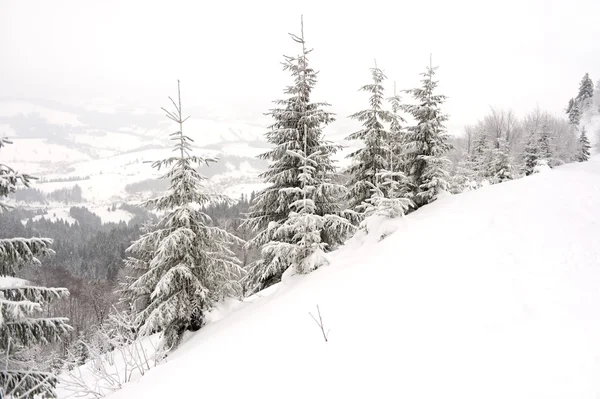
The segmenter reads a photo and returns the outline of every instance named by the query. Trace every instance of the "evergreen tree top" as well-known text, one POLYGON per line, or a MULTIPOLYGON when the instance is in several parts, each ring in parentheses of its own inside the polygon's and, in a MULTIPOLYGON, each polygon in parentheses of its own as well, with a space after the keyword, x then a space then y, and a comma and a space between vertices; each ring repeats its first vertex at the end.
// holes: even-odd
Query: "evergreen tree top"
POLYGON ((178 80, 178 92, 177 103, 170 96, 169 98, 175 108, 175 112, 162 108, 168 118, 178 124, 179 130, 170 134, 171 140, 175 142, 173 150, 177 155, 153 162, 151 166, 159 170, 166 168, 171 168, 160 178, 170 180, 170 187, 167 194, 145 201, 144 206, 157 209, 159 211, 170 209, 174 206, 181 206, 193 203, 200 205, 215 201, 229 201, 228 197, 216 194, 210 194, 203 192, 202 181, 208 179, 199 173, 195 166, 208 165, 218 161, 218 158, 204 157, 191 154, 193 139, 183 133, 183 125, 190 117, 182 118, 180 82, 178 80))
POLYGON ((577 99, 581 100, 585 98, 589 98, 593 97, 593 92, 594 88, 592 79, 590 78, 588 73, 586 73, 582 79, 580 85, 579 92, 577 98, 577 99))
MULTIPOLYGON (((432 105, 439 105, 444 103, 447 98, 447 96, 440 94, 433 94, 438 85, 438 81, 434 80, 433 78, 438 67, 434 67, 430 64, 426 69, 426 71, 421 73, 422 79, 421 78, 422 87, 404 90, 405 92, 413 95, 413 97, 419 101, 419 105, 411 105, 409 104, 405 105, 407 112, 412 113, 418 109, 415 107, 420 107, 432 105)), ((444 116, 444 120, 446 120, 447 116, 444 116)))

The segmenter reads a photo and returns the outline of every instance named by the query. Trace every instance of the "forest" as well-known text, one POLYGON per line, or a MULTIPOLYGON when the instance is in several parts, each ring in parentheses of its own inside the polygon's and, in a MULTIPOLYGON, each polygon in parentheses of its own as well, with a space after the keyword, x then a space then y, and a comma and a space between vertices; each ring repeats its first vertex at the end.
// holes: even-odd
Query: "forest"
MULTIPOLYGON (((397 218, 416 212, 444 195, 453 195, 520 178, 570 162, 586 162, 590 156, 590 135, 600 135, 600 131, 587 131, 600 113, 600 80, 595 87, 588 73, 574 84, 573 97, 565 100, 565 112, 558 116, 537 108, 522 117, 512 111, 493 108, 459 134, 450 134, 445 126, 450 116, 444 113, 445 95, 438 92, 437 69, 430 60, 421 75, 421 86, 403 90, 388 90, 391 82, 378 65, 365 72, 365 85, 357 89, 366 106, 348 117, 362 125, 358 131, 348 133, 346 140, 362 144, 347 155, 351 165, 341 171, 333 157, 344 147, 327 139, 325 129, 339 117, 330 112, 328 103, 312 101, 311 94, 318 82, 318 73, 309 62, 310 51, 302 27, 299 34, 291 34, 299 55, 283 57, 283 69, 291 78, 283 96, 268 113, 273 124, 265 128, 265 138, 272 147, 258 158, 269 166, 259 176, 267 185, 266 189, 233 199, 203 189, 206 178, 202 171, 220 160, 194 155, 193 132, 185 129, 184 94, 178 80, 177 91, 163 110, 173 127, 173 154, 151 165, 164 174, 159 181, 144 181, 127 188, 133 192, 152 187, 156 195, 138 205, 118 205, 135 216, 127 223, 105 223, 85 207, 80 186, 45 193, 35 188, 34 177, 0 163, 0 282, 0 397, 53 396, 61 375, 88 361, 99 361, 101 355, 159 333, 161 360, 178 348, 184 334, 206 326, 206 314, 224 299, 249 297, 279 281, 285 273, 307 274, 328 264, 327 253, 340 247, 359 230, 369 230, 368 218, 397 218), (71 205, 69 215, 76 223, 46 220, 41 212, 14 205, 29 201, 43 203, 53 201, 71 205)), ((10 139, 0 140, 0 153, 10 150, 10 139)), ((82 392, 95 390, 80 381, 82 392)))

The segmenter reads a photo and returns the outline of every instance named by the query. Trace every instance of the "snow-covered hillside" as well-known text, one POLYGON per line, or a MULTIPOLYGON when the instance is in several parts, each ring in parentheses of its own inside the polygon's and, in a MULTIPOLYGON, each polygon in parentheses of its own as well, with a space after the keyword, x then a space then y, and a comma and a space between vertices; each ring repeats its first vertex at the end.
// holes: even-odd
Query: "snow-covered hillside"
POLYGON ((166 362, 109 398, 113 399, 138 398, 158 399, 178 397, 251 398, 489 398, 597 398, 600 393, 600 255, 600 156, 587 163, 566 165, 537 175, 459 195, 446 197, 402 219, 382 224, 368 236, 358 235, 333 255, 331 265, 304 276, 286 276, 282 283, 235 307, 227 317, 211 323, 188 338, 166 362), (309 312, 315 315, 318 304, 330 339, 326 342, 309 312), (395 230, 380 242, 378 237, 395 230))

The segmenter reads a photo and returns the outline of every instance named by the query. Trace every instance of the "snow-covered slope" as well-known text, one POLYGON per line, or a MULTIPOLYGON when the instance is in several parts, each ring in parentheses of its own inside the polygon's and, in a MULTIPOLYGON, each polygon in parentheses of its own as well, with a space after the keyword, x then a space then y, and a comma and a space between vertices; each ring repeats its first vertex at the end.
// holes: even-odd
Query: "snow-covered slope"
POLYGON ((597 398, 600 392, 600 157, 594 157, 589 163, 565 165, 545 173, 459 195, 446 197, 400 220, 382 225, 368 236, 358 235, 333 255, 331 265, 304 276, 287 276, 278 286, 240 306, 223 319, 212 323, 189 337, 169 359, 138 381, 111 395, 111 399, 140 398, 155 399, 187 397, 236 398, 451 398, 472 399, 597 398), (326 343, 310 312, 315 315, 318 304, 330 339, 326 343), (378 243, 382 232, 396 231, 378 243))

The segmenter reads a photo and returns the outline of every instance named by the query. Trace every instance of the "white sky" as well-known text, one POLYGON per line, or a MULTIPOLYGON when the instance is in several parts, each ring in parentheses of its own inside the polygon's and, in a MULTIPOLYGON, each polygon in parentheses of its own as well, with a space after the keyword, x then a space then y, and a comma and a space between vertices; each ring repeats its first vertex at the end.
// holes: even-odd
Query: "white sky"
POLYGON ((212 118, 249 122, 260 120, 291 79, 281 69, 282 54, 295 54, 298 50, 286 33, 299 31, 300 14, 304 14, 306 39, 313 52, 311 65, 321 72, 315 99, 329 101, 339 120, 333 129, 336 134, 348 134, 346 116, 367 106, 367 97, 357 89, 368 82, 374 57, 389 79, 388 88, 395 79, 399 88, 410 88, 417 84, 431 53, 438 72, 441 92, 449 97, 445 110, 451 117, 449 128, 455 132, 484 115, 490 105, 513 109, 520 115, 538 105, 554 113, 561 112, 570 97, 574 96, 583 73, 589 72, 595 83, 600 77, 600 0, 509 0, 489 2, 480 0, 378 1, 312 1, 293 2, 253 0, 242 1, 58 0, 0 0, 0 97, 55 100, 77 105, 121 103, 154 110, 166 105, 166 96, 175 94, 176 79, 181 79, 185 106, 209 109, 212 118))

